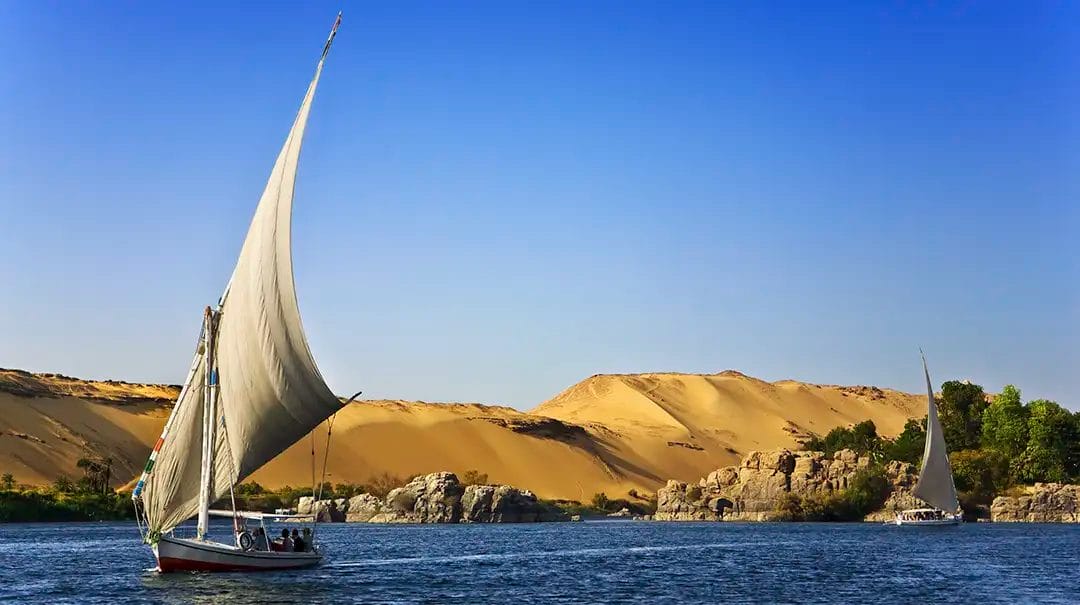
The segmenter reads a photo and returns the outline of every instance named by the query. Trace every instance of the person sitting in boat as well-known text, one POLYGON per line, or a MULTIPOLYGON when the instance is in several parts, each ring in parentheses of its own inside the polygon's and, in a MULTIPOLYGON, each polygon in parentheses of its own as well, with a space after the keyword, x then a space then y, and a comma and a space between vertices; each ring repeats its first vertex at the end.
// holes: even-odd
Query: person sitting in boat
POLYGON ((300 536, 297 529, 293 528, 291 534, 291 540, 293 544, 293 552, 305 552, 305 542, 300 536))
POLYGON ((263 527, 256 527, 253 532, 254 542, 254 550, 261 551, 269 551, 270 548, 267 536, 263 527))
POLYGON ((293 552, 293 544, 289 535, 289 531, 286 527, 281 530, 281 538, 275 539, 271 546, 272 550, 279 552, 293 552))
POLYGON ((313 545, 312 532, 310 528, 305 527, 302 532, 303 536, 304 550, 305 552, 309 552, 313 550, 313 545))

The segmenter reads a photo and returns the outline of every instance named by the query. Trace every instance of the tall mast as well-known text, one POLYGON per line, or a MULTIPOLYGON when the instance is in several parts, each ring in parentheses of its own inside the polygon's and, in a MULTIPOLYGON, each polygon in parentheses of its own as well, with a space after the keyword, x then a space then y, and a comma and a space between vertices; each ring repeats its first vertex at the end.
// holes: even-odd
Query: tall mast
POLYGON ((214 354, 218 313, 207 307, 204 313, 204 356, 206 367, 205 390, 203 418, 202 462, 201 466, 197 534, 197 539, 203 539, 208 531, 210 501, 214 479, 213 475, 217 420, 217 399, 218 387, 216 358, 214 354))
POLYGON ((316 70, 261 195, 231 278, 216 307, 205 312, 203 331, 189 376, 133 495, 145 516, 147 541, 169 532, 186 519, 197 517, 199 536, 207 535, 209 506, 231 488, 340 409, 342 404, 325 383, 308 346, 300 318, 291 261, 291 217, 297 168, 305 129, 321 71, 342 19, 339 13, 322 49, 316 70))

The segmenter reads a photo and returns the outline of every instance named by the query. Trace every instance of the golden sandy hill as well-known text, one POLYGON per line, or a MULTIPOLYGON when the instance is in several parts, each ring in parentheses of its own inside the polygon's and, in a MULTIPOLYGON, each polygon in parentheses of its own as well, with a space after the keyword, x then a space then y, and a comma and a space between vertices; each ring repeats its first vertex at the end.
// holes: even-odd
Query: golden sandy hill
MULTIPOLYGON (((711 375, 673 374, 601 375, 590 377, 529 412, 499 406, 391 401, 357 401, 337 413, 328 463, 329 481, 361 483, 384 473, 402 477, 439 470, 485 472, 491 481, 532 489, 543 497, 587 500, 597 491, 619 496, 631 489, 653 491, 670 477, 690 481, 720 466, 736 463, 749 450, 796 446, 807 432, 825 433, 831 428, 872 418, 884 435, 898 434, 907 418, 924 415, 925 398, 873 387, 820 386, 791 381, 769 383, 734 372, 711 375)), ((12 472, 21 483, 48 483, 60 475, 81 476, 75 461, 85 456, 112 456, 118 486, 138 475, 152 445, 156 440, 178 390, 175 386, 80 380, 59 376, 0 369, 0 472, 12 472)), ((250 477, 267 487, 309 485, 312 473, 312 440, 320 468, 326 433, 325 423, 312 438, 299 441, 250 477)))
POLYGON ((629 471, 635 468, 650 470, 645 479, 699 477, 721 466, 736 464, 750 451, 795 446, 810 433, 824 434, 835 427, 872 419, 882 435, 893 436, 901 432, 907 419, 925 415, 925 397, 874 387, 846 387, 810 384, 793 381, 766 382, 731 370, 713 375, 666 373, 623 375, 596 375, 574 386, 532 410, 530 414, 541 415, 584 426, 605 446, 609 458, 619 461, 613 465, 629 471))
POLYGON ((18 482, 44 485, 63 475, 73 478, 83 475, 75 464, 82 457, 112 457, 114 482, 123 484, 141 470, 151 447, 158 437, 170 410, 170 402, 178 395, 177 386, 136 384, 113 381, 86 381, 55 374, 34 374, 17 370, 0 370, 0 472, 13 474, 18 482))

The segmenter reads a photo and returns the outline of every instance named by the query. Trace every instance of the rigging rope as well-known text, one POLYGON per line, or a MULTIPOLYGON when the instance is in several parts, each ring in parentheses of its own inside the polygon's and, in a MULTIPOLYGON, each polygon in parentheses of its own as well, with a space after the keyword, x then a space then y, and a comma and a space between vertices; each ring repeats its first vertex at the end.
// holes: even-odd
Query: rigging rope
MULTIPOLYGON (((321 500, 322 494, 325 483, 327 465, 333 425, 336 419, 336 411, 328 420, 327 438, 324 453, 322 476, 319 485, 319 492, 318 496, 313 503, 312 511, 314 515, 312 531, 312 541, 314 544, 315 532, 318 521, 318 504, 321 500)), ((343 408, 352 402, 363 393, 359 390, 347 400, 342 406, 343 408)), ((314 431, 312 431, 312 451, 313 481, 314 479, 314 458, 315 454, 314 441, 314 431)))
MULTIPOLYGON (((318 495, 314 500, 312 510, 314 517, 312 529, 312 542, 314 542, 319 515, 319 504, 322 499, 322 495, 325 482, 327 463, 333 424, 336 418, 336 412, 328 421, 328 426, 326 444, 324 451, 324 457, 322 475, 320 479, 318 495)), ((314 430, 312 433, 313 451, 312 449, 313 457, 312 462, 314 474, 314 430)))

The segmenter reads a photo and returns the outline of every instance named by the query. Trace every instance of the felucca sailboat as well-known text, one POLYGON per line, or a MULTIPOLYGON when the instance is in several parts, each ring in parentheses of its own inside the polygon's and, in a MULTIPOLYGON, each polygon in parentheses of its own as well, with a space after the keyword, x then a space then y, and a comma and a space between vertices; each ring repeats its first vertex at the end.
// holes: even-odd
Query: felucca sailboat
POLYGON ((928 409, 926 435, 926 440, 920 473, 913 494, 932 507, 905 510, 898 513, 895 521, 896 525, 953 525, 961 522, 962 518, 948 456, 943 432, 939 419, 932 386, 925 358, 923 355, 924 372, 928 391, 928 409))
POLYGON ((314 74, 257 207, 233 273, 215 309, 207 307, 194 360, 174 408, 134 490, 133 497, 143 539, 152 548, 160 571, 285 569, 316 565, 323 556, 315 543, 287 552, 268 541, 263 522, 283 515, 237 512, 233 487, 343 407, 325 383, 310 352, 299 313, 291 259, 291 215, 297 166, 308 116, 324 64, 342 19, 339 13, 324 47, 314 74), (236 544, 215 542, 208 539, 209 517, 216 515, 232 517, 236 544), (180 537, 176 527, 193 516, 198 517, 194 536, 180 537), (210 511, 211 504, 228 496, 232 504, 232 511, 210 511), (258 522, 252 533, 246 530, 248 521, 258 522))

